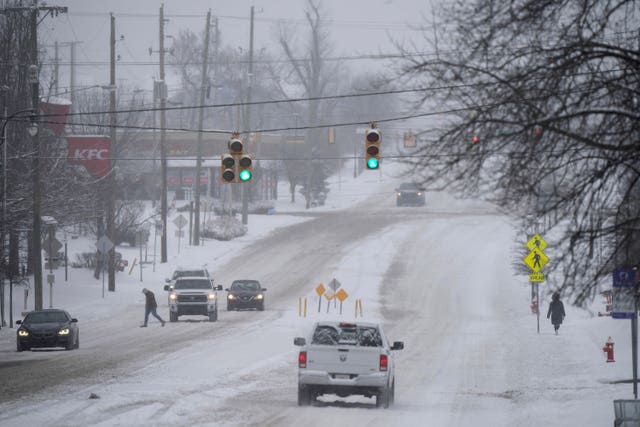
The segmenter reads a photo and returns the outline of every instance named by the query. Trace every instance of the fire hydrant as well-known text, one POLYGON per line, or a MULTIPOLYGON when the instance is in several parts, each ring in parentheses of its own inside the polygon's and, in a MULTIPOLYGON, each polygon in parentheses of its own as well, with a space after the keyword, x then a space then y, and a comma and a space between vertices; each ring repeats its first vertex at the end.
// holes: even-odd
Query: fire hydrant
POLYGON ((603 348, 603 352, 606 353, 607 358, 606 362, 615 362, 614 357, 614 343, 611 337, 609 337, 603 348))

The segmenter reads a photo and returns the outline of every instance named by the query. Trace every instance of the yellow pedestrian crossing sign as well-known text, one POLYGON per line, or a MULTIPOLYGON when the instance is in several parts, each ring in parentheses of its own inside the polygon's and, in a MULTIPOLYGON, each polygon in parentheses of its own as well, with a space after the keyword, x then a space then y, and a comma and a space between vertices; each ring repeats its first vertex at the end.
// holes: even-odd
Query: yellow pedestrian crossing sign
POLYGON ((546 242, 539 234, 535 234, 527 243, 526 246, 531 250, 537 249, 541 251, 542 251, 547 247, 547 243, 546 242))
POLYGON ((534 248, 523 260, 533 271, 537 273, 549 262, 549 258, 540 250, 534 248))

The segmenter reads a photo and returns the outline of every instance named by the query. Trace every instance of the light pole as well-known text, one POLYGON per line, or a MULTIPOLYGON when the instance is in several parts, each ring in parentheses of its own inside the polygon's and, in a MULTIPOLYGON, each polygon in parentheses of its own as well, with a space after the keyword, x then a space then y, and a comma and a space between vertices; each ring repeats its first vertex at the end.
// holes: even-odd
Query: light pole
POLYGON ((2 127, 0 134, 0 143, 3 149, 3 184, 2 217, 1 257, 3 268, 2 287, 0 295, 2 304, 1 310, 1 317, 0 321, 2 326, 6 326, 4 315, 4 280, 7 275, 8 265, 8 259, 5 263, 7 225, 6 219, 7 183, 8 160, 7 149, 7 142, 6 127, 11 120, 25 113, 31 113, 31 122, 28 128, 28 132, 32 136, 36 135, 38 131, 38 126, 35 120, 35 111, 32 109, 26 109, 15 112, 8 116, 5 106, 4 117, 2 127))

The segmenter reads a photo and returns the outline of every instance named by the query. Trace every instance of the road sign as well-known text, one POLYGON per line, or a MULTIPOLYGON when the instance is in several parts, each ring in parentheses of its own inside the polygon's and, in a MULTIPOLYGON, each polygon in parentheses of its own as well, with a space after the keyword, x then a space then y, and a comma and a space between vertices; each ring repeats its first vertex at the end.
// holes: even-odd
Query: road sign
POLYGON ((105 235, 103 235, 98 241, 96 244, 97 249, 100 253, 105 254, 109 252, 114 246, 114 245, 110 239, 105 235))
POLYGON ((329 287, 334 291, 334 293, 341 287, 341 283, 336 279, 335 278, 329 283, 329 287))
POLYGON ((530 279, 529 281, 532 283, 540 283, 545 281, 545 278, 543 273, 534 273, 529 275, 530 279))
POLYGON ((546 242, 539 234, 535 234, 527 243, 526 246, 531 250, 537 249, 541 251, 542 251, 547 247, 547 243, 546 242))
POLYGON ((637 282, 637 270, 631 268, 615 269, 613 275, 613 287, 632 287, 636 286, 637 282))
POLYGON ((179 228, 177 229, 182 229, 187 223, 187 221, 185 217, 181 214, 172 222, 179 228))
POLYGON ((635 313, 634 288, 624 287, 618 287, 613 289, 613 293, 611 317, 617 319, 629 319, 633 318, 635 313))
POLYGON ((54 255, 58 253, 58 251, 62 248, 62 244, 54 237, 51 241, 48 235, 42 242, 42 248, 48 255, 50 248, 54 255))
POLYGON ((315 289, 315 290, 319 296, 322 296, 325 292, 326 289, 322 283, 320 283, 315 289))
POLYGON ((328 292, 328 291, 324 293, 324 297, 328 300, 326 301, 331 301, 334 297, 335 296, 332 292, 328 292))
POLYGON ((340 300, 340 302, 342 302, 346 299, 347 299, 349 295, 348 294, 344 289, 340 289, 335 295, 338 300, 340 300))
POLYGON ((533 249, 523 260, 533 271, 537 273, 549 262, 549 258, 541 251, 537 249, 533 249))

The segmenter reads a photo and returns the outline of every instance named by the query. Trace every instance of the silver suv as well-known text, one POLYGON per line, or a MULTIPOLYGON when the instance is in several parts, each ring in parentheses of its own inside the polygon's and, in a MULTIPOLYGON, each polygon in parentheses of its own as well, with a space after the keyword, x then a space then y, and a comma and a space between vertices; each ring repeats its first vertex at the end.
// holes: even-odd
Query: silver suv
POLYGON ((171 285, 165 285, 164 289, 169 292, 170 322, 176 322, 181 315, 203 315, 208 317, 210 322, 216 322, 218 317, 217 296, 217 291, 222 289, 222 285, 214 286, 208 277, 180 277, 171 285))

